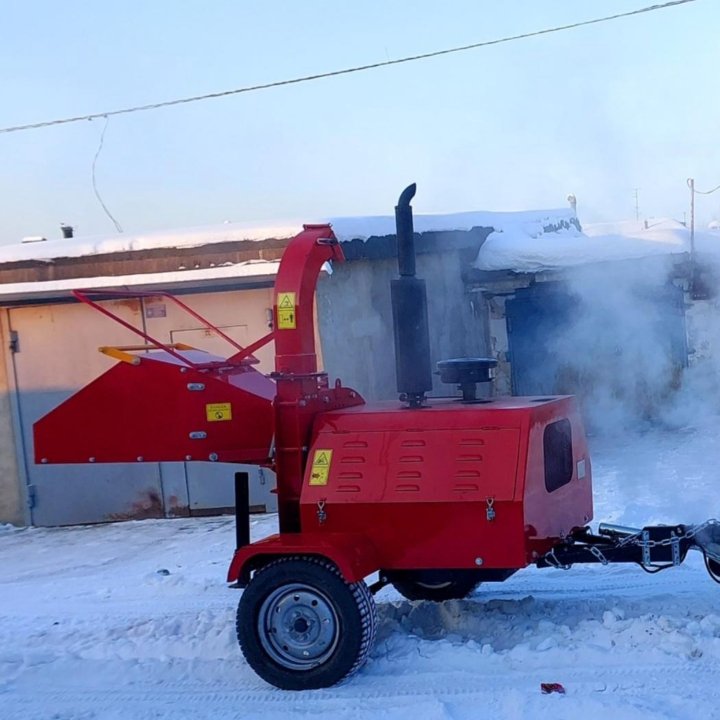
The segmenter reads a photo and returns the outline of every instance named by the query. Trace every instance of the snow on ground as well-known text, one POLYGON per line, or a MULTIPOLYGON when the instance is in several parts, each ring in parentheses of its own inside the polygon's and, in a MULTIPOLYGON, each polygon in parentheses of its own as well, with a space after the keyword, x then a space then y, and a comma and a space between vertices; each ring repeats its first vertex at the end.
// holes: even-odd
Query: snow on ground
MULTIPOLYGON (((138 522, 60 529, 18 529, 0 525, 0 717, 4 720, 181 720, 247 718, 279 719, 325 717, 342 720, 382 716, 388 720, 456 720, 484 718, 617 720, 720 717, 715 681, 720 670, 720 589, 707 575, 696 552, 683 566, 650 577, 635 566, 577 567, 570 571, 525 569, 504 583, 483 585, 469 600, 437 604, 405 601, 389 587, 379 593, 380 634, 369 664, 346 684, 328 690, 287 693, 266 685, 246 666, 233 635, 234 613, 239 594, 223 582, 235 539, 231 517, 138 522), (540 682, 562 682, 567 695, 541 695, 540 682)), ((716 441, 717 416, 698 426, 668 429, 632 436, 591 439, 596 503, 595 519, 626 523, 694 521, 720 515, 717 473, 720 449, 716 441)), ((255 540, 275 530, 274 515, 254 518, 251 531, 255 540)))

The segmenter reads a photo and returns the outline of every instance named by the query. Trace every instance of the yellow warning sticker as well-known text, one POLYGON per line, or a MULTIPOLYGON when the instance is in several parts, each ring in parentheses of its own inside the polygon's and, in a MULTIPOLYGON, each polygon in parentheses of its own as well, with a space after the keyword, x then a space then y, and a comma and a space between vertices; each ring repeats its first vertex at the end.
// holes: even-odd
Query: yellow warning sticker
POLYGON ((324 449, 319 449, 314 452, 309 485, 323 486, 327 485, 332 458, 332 450, 324 449))
POLYGON ((284 292, 282 293, 278 293, 278 300, 277 302, 278 308, 287 309, 294 309, 295 305, 295 292, 284 292))
POLYGON ((214 421, 228 421, 232 419, 231 403, 214 403, 212 404, 206 404, 206 411, 207 421, 213 422, 214 421))
POLYGON ((295 302, 296 296, 295 292, 279 292, 277 298, 277 321, 278 329, 282 330, 287 329, 296 329, 296 313, 295 302))

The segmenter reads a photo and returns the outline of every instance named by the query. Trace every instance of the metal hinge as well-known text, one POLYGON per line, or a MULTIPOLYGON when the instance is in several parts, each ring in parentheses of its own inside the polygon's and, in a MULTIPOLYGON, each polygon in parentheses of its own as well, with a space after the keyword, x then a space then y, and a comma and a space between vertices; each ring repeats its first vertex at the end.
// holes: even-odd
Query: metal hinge
POLYGON ((9 349, 11 353, 16 353, 20 351, 19 340, 19 335, 17 331, 11 330, 10 332, 9 349))
POLYGON ((35 509, 37 502, 37 489, 36 485, 27 485, 27 504, 30 509, 35 509))

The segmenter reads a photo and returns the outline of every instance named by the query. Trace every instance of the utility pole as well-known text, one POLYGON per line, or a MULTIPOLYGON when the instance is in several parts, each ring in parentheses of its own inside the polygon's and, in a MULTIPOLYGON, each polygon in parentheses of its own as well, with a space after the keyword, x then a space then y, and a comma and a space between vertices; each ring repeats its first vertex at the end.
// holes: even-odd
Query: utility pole
POLYGON ((694 178, 688 178, 687 183, 691 193, 690 204, 690 275, 689 290, 691 298, 695 296, 695 278, 696 274, 695 259, 695 241, 694 237, 695 229, 695 183, 694 178))
POLYGON ((695 226, 695 183, 694 178, 688 178, 687 183, 691 193, 690 210, 690 250, 691 262, 694 262, 695 246, 694 240, 695 226))
POLYGON ((702 195, 711 195, 720 189, 720 184, 708 191, 696 191, 694 178, 687 178, 687 184, 691 192, 690 205, 690 251, 691 279, 690 290, 693 297, 695 297, 695 279, 697 271, 695 264, 695 197, 696 193, 702 195))
POLYGON ((638 192, 639 188, 635 188, 634 190, 635 206, 635 211, 636 221, 639 221, 639 199, 638 192))

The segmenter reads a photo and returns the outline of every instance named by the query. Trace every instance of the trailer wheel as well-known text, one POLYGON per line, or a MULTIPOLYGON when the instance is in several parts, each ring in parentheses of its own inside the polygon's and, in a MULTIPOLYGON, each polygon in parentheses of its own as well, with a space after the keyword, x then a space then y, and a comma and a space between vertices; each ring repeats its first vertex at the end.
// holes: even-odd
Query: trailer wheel
POLYGON ((288 557, 273 561, 256 573, 243 593, 238 606, 236 627, 238 640, 247 662, 260 677, 279 688, 287 690, 315 689, 331 686, 353 674, 364 664, 374 641, 377 619, 374 599, 363 581, 350 584, 345 582, 336 567, 331 563, 319 558, 288 557))
POLYGON ((445 578, 436 578, 432 581, 416 579, 410 574, 403 574, 403 577, 394 577, 390 579, 394 588, 407 599, 413 601, 417 600, 442 601, 454 599, 463 599, 472 593, 480 584, 477 578, 466 574, 461 575, 449 573, 445 578))

